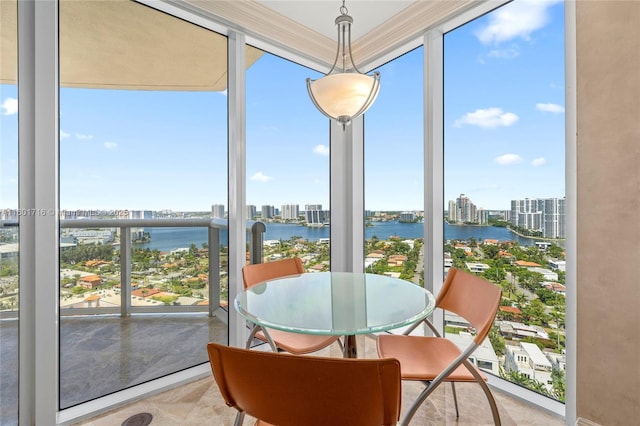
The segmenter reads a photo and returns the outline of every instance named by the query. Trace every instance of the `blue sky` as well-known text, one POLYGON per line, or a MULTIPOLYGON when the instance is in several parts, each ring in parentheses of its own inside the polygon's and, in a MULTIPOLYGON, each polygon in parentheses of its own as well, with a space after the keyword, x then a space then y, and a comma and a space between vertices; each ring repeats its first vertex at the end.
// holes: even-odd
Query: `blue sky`
MULTIPOLYGON (((445 35, 445 203, 464 192, 478 207, 489 209, 508 209, 510 199, 564 197, 564 74, 563 5, 561 1, 519 0, 445 35)), ((136 209, 208 210, 212 204, 227 204, 226 187, 226 94, 218 92, 170 92, 62 89, 60 97, 60 206, 64 209, 136 209)), ((319 73, 267 54, 247 71, 247 202, 258 206, 290 204, 320 204, 329 209, 329 171, 328 122, 313 106, 306 93, 305 78, 319 78, 319 73)), ((381 67, 381 90, 378 98, 365 117, 365 207, 371 210, 422 210, 423 200, 423 127, 422 74, 423 48, 419 48, 381 67)), ((1 85, 0 90, 0 179, 0 207, 17 207, 17 95, 15 86, 1 85)))

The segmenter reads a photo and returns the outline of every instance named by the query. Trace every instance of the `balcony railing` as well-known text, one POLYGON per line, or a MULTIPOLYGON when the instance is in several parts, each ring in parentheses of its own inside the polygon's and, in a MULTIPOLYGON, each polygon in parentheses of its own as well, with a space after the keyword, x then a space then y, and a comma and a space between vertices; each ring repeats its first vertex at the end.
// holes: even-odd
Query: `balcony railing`
MULTIPOLYGON (((100 306, 60 309, 60 316, 80 315, 118 314, 123 317, 129 316, 133 313, 159 313, 204 312, 208 310, 208 316, 226 316, 226 312, 220 312, 220 297, 221 293, 220 278, 220 238, 221 230, 228 228, 228 222, 223 219, 196 218, 192 219, 100 219, 60 220, 61 229, 78 228, 84 229, 109 228, 119 228, 120 282, 120 306, 100 306), (168 307, 163 304, 155 306, 132 306, 132 243, 131 232, 133 228, 161 228, 206 228, 208 232, 207 240, 208 248, 208 306, 199 305, 175 305, 168 307)), ((266 228, 263 222, 247 222, 246 229, 248 236, 250 263, 262 263, 263 238, 266 228)), ((0 223, 3 228, 15 227, 19 226, 19 222, 14 220, 4 220, 0 223)), ((17 310, 0 312, 0 318, 7 319, 17 316, 17 310)))

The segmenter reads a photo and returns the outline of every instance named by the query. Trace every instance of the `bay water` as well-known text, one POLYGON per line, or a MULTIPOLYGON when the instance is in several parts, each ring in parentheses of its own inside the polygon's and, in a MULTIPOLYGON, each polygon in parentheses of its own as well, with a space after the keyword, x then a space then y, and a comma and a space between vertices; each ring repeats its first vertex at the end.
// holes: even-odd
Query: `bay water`
MULTIPOLYGON (((150 242, 133 244, 134 248, 147 248, 168 251, 180 248, 187 248, 194 243, 199 249, 207 240, 207 230, 203 228, 146 228, 145 231, 150 233, 150 242)), ((523 246, 529 246, 534 244, 535 240, 519 236, 503 227, 456 225, 444 224, 444 240, 468 240, 473 237, 479 243, 487 239, 494 239, 500 241, 514 241, 523 246)), ((388 222, 374 222, 364 229, 365 239, 370 239, 375 236, 378 240, 386 240, 395 236, 405 239, 423 238, 425 226, 421 223, 401 223, 396 221, 388 222)), ((316 241, 330 237, 330 227, 310 227, 293 224, 267 223, 264 240, 288 240, 294 236, 311 241, 316 241)), ((223 229, 220 236, 221 244, 226 246, 228 239, 227 229, 223 229)))

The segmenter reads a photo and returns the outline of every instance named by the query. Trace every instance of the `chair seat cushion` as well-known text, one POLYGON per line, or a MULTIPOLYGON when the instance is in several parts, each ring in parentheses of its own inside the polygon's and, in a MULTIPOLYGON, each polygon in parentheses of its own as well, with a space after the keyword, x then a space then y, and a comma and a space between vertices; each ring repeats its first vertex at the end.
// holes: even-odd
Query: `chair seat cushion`
MULTIPOLYGON (((305 354, 318 351, 326 347, 339 339, 339 336, 314 335, 294 333, 271 329, 269 329, 269 334, 274 341, 277 347, 293 354, 305 354)), ((262 331, 256 332, 256 337, 261 340, 266 341, 266 337, 262 331)))
MULTIPOLYGON (((387 334, 378 336, 377 345, 378 355, 382 358, 395 358, 399 360, 401 365, 402 380, 419 380, 432 381, 443 370, 453 362, 461 353, 460 349, 452 342, 446 338, 396 335, 387 334)), ((465 366, 461 365, 448 376, 444 381, 475 381, 473 376, 465 366)), ((486 381, 486 376, 481 373, 482 378, 486 381)))

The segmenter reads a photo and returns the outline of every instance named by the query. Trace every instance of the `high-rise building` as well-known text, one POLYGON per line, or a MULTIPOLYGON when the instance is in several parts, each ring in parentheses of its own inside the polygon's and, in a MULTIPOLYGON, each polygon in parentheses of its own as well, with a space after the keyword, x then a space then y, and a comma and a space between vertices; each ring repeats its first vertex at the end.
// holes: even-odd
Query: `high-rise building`
POLYGON ((257 209, 255 205, 247 205, 247 215, 246 219, 249 220, 253 220, 256 218, 257 214, 257 209))
POLYGON ((471 201, 469 197, 465 196, 465 194, 461 194, 456 200, 456 222, 474 223, 477 222, 476 211, 476 207, 471 201))
POLYGON ((448 216, 449 222, 455 222, 457 221, 457 217, 456 213, 457 213, 456 205, 455 201, 451 200, 448 203, 448 216))
POLYGON ((264 219, 270 219, 274 217, 275 215, 275 210, 274 206, 270 205, 263 205, 261 208, 261 218, 264 219))
POLYGON ((281 218, 284 220, 296 220, 298 219, 299 211, 299 205, 295 204, 286 204, 281 206, 281 218))
POLYGON ((142 211, 138 210, 132 210, 130 211, 129 212, 129 219, 152 219, 153 217, 153 212, 149 210, 142 211))
POLYGON ((307 225, 312 226, 320 226, 324 224, 328 221, 329 216, 329 212, 322 210, 322 204, 318 204, 316 205, 305 205, 305 218, 307 225))
POLYGON ((533 199, 511 200, 511 224, 526 229, 540 232, 544 238, 566 238, 565 221, 565 198, 560 199, 556 198, 551 198, 547 199, 533 199))
POLYGON ((222 204, 215 204, 213 205, 212 206, 211 213, 211 217, 214 218, 224 218, 225 216, 225 206, 222 204))

